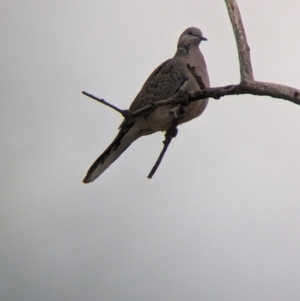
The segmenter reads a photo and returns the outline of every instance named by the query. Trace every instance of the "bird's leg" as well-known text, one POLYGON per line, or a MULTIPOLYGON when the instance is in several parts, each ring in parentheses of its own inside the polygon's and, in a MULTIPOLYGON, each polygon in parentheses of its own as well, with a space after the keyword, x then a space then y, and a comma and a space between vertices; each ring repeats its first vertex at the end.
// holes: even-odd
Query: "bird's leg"
POLYGON ((185 111, 184 109, 184 105, 181 103, 175 107, 171 108, 169 111, 169 112, 174 114, 174 118, 173 121, 176 120, 178 120, 183 119, 185 111))
POLYGON ((176 119, 179 118, 178 115, 178 106, 174 107, 169 110, 169 112, 174 114, 174 118, 176 119))

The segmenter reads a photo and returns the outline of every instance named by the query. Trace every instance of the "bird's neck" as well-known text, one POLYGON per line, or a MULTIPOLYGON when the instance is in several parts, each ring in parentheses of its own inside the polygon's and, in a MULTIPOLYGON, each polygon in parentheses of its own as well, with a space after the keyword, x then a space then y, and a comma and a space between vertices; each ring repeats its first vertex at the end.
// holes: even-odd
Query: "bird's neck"
POLYGON ((176 56, 183 57, 187 57, 190 53, 190 52, 196 48, 198 49, 200 48, 189 45, 181 45, 183 46, 178 46, 177 51, 175 55, 176 56))
POLYGON ((184 57, 188 56, 190 50, 190 46, 182 45, 184 46, 178 46, 177 51, 175 55, 176 56, 184 57))

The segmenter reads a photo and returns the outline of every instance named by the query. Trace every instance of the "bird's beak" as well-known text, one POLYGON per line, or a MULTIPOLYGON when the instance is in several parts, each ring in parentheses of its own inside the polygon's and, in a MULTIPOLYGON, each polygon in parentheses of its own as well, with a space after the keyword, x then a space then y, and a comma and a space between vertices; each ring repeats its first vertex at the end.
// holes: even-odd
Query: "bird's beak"
POLYGON ((207 41, 207 38, 203 37, 201 37, 201 41, 207 41))

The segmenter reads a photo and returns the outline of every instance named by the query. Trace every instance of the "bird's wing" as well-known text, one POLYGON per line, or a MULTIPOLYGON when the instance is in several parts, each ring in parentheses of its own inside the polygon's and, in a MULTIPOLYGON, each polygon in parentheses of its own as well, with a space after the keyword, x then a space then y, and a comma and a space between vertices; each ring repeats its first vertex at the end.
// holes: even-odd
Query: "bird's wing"
POLYGON ((150 75, 132 103, 129 109, 131 112, 144 106, 151 103, 153 101, 163 100, 168 98, 172 96, 179 90, 183 83, 186 79, 183 68, 180 67, 180 64, 178 64, 178 60, 175 57, 164 62, 153 71, 151 75, 150 75))

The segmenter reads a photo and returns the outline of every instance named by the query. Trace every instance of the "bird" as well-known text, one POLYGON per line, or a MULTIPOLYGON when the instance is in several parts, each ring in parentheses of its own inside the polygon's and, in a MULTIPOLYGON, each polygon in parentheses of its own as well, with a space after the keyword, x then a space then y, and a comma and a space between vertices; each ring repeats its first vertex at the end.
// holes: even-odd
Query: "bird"
MULTIPOLYGON (((199 48, 200 43, 207 40, 203 35, 201 30, 195 27, 190 27, 183 31, 178 40, 176 52, 173 58, 167 60, 160 65, 152 72, 131 104, 128 111, 132 112, 155 101, 164 100, 174 95, 180 90, 189 92, 199 90, 199 86, 195 78, 187 66, 188 64, 195 68, 196 73, 200 76, 205 87, 209 87, 210 83, 206 63, 204 57, 199 48)), ((160 131, 164 132, 169 129, 174 118, 174 109, 179 105, 167 105, 156 108, 148 114, 131 122, 126 122, 126 118, 120 125, 118 134, 111 143, 92 165, 89 169, 83 181, 85 183, 89 183, 94 181, 136 140, 141 137, 147 135, 160 131)), ((203 99, 191 102, 184 106, 184 113, 178 124, 187 122, 201 115, 208 103, 208 99, 203 99)))

